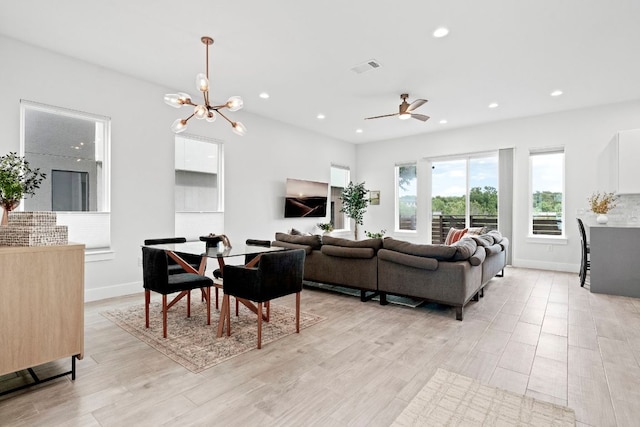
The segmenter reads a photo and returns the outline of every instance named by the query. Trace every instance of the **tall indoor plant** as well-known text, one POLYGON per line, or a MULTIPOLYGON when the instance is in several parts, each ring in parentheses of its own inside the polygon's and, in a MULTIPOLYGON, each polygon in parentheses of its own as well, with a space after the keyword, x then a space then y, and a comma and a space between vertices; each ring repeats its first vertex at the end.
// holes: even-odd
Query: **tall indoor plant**
POLYGON ((0 204, 3 209, 3 214, 1 224, 6 225, 8 221, 8 213, 18 207, 22 198, 26 195, 34 196, 35 192, 46 177, 46 174, 41 172, 39 168, 32 169, 24 157, 19 156, 14 151, 8 154, 0 157, 0 204))
POLYGON ((357 241, 358 235, 358 225, 363 225, 363 217, 369 202, 368 191, 365 187, 365 183, 364 182, 357 184, 350 182, 346 188, 344 188, 340 197, 342 204, 341 212, 345 212, 347 216, 355 221, 354 237, 357 241))

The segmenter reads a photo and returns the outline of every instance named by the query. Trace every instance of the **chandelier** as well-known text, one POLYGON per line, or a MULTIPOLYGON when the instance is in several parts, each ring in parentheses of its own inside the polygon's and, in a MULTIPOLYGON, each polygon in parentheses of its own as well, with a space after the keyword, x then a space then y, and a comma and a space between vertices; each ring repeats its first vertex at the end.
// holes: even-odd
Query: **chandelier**
POLYGON ((196 88, 203 93, 204 104, 195 104, 192 100, 191 96, 182 92, 175 94, 165 94, 164 99, 165 103, 175 108, 179 108, 186 105, 194 107, 192 114, 185 119, 176 119, 171 126, 171 130, 176 133, 180 133, 186 130, 188 121, 193 117, 197 119, 203 119, 209 122, 214 122, 219 115, 232 125, 232 131, 237 134, 243 136, 246 132, 246 127, 240 122, 230 120, 221 110, 226 108, 230 111, 237 111, 243 107, 243 101, 241 97, 237 96, 233 96, 228 99, 226 103, 218 105, 211 105, 209 97, 209 47, 215 41, 210 37, 204 36, 200 39, 206 47, 206 74, 202 73, 197 74, 196 79, 196 88))

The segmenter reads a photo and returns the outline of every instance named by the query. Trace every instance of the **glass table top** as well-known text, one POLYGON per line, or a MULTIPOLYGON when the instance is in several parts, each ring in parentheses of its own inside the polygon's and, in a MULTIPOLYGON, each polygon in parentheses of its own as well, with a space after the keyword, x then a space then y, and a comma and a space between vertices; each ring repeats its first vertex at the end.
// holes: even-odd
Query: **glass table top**
POLYGON ((243 244, 234 244, 231 248, 227 247, 220 251, 216 245, 207 249, 205 242, 199 241, 191 241, 184 243, 148 245, 143 245, 143 247, 148 247, 195 255, 205 255, 210 258, 222 258, 240 256, 270 252, 280 251, 286 248, 274 246, 269 247, 243 244))

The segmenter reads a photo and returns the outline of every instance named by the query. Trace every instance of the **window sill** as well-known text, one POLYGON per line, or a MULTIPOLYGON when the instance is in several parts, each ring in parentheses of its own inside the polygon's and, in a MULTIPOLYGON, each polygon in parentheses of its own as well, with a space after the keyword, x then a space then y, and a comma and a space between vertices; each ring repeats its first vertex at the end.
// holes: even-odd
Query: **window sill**
POLYGON ((85 262, 93 262, 106 261, 115 259, 115 252, 108 248, 102 249, 85 249, 85 262))
POLYGON ((534 235, 530 235, 526 238, 527 243, 541 244, 556 245, 568 245, 568 239, 564 236, 546 236, 534 235))

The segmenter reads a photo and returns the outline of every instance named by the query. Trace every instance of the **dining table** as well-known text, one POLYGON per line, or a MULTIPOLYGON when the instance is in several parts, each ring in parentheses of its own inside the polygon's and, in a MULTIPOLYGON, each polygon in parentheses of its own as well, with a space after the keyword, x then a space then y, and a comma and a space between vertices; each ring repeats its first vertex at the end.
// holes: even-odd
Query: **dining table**
MULTIPOLYGON (((214 285, 216 289, 216 302, 217 300, 217 290, 223 287, 225 260, 231 260, 241 257, 242 262, 236 264, 243 264, 247 267, 253 267, 258 264, 260 257, 263 253, 281 251, 287 249, 279 246, 264 246, 245 244, 236 244, 232 246, 216 245, 208 245, 202 241, 188 241, 183 243, 177 243, 146 245, 145 246, 163 250, 177 263, 188 273, 204 275, 206 268, 206 259, 216 258, 221 273, 222 279, 214 279, 214 285), (182 258, 182 254, 202 256, 202 261, 197 269, 182 258)), ((231 309, 223 303, 221 309, 216 337, 222 337, 225 325, 229 318, 227 312, 231 309)), ((254 313, 258 314, 258 307, 251 301, 241 298, 236 298, 237 302, 241 303, 254 313)), ((268 305, 266 314, 261 314, 264 320, 269 322, 268 305)))

